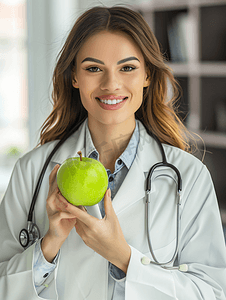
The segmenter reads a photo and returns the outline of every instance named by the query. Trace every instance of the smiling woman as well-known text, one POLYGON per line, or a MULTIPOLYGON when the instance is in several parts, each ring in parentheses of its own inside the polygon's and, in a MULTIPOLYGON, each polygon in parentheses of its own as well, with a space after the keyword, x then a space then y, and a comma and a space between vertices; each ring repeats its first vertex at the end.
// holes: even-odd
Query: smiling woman
POLYGON ((164 59, 156 39, 148 25, 140 14, 128 8, 117 6, 113 7, 93 7, 77 19, 59 55, 53 76, 53 110, 43 125, 38 146, 17 161, 0 209, 0 296, 7 300, 21 299, 132 300, 173 300, 226 300, 226 258, 224 238, 216 196, 210 174, 204 164, 189 153, 188 132, 177 116, 175 102, 179 94, 179 87, 164 59), (101 202, 87 208, 71 205, 60 192, 56 179, 59 166, 69 157, 77 157, 80 152, 85 157, 101 161, 107 173, 108 188, 101 202), (172 87, 172 99, 168 99, 168 82, 172 87))
MULTIPOLYGON (((40 142, 37 146, 56 139, 62 139, 69 130, 81 121, 86 119, 89 113, 85 104, 88 96, 94 103, 95 97, 114 95, 112 96, 129 96, 123 107, 122 114, 132 105, 136 103, 135 118, 141 121, 145 126, 159 137, 160 141, 180 148, 190 152, 189 140, 191 136, 177 115, 176 110, 176 105, 181 89, 170 69, 165 63, 165 59, 160 50, 158 42, 150 28, 141 15, 129 9, 122 7, 95 7, 80 16, 71 31, 62 49, 54 73, 53 80, 54 86, 53 93, 54 109, 43 125, 40 136, 40 142), (166 104, 167 94, 167 81, 171 84, 173 92, 172 98, 166 104), (124 86, 125 82, 136 90, 135 94, 128 90, 128 86, 124 86), (95 83, 96 86, 92 88, 88 86, 95 83), (86 96, 82 95, 85 90, 86 96), (90 66, 90 62, 95 63, 90 66), (78 77, 76 83, 76 73, 78 77)), ((103 104, 102 109, 114 110, 114 119, 122 106, 109 107, 103 104)), ((110 114, 106 112, 103 117, 112 121, 110 114)), ((98 104, 92 103, 90 111, 98 104)), ((100 115, 104 110, 99 110, 100 115)))
POLYGON ((106 150, 102 147, 96 147, 99 153, 101 162, 107 167, 115 164, 116 159, 122 154, 130 139, 135 128, 135 113, 142 104, 143 98, 143 88, 150 84, 150 79, 148 80, 147 70, 142 53, 132 38, 126 34, 119 32, 113 32, 103 31, 92 36, 84 43, 79 52, 76 59, 72 82, 74 88, 78 88, 82 104, 88 113, 88 124, 94 144, 99 146, 103 140, 109 145, 112 150, 107 157, 103 155, 106 150), (118 144, 114 146, 114 140, 118 138, 120 134, 123 135, 118 144), (95 64, 90 65, 90 61, 95 62, 95 64), (102 58, 102 61, 96 58, 102 58))

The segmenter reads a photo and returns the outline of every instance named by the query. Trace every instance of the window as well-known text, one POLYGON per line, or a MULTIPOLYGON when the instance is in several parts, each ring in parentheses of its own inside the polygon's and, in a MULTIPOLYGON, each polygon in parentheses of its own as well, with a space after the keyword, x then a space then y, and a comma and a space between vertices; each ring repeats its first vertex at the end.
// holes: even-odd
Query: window
POLYGON ((0 203, 6 190, 14 166, 19 157, 28 151, 29 144, 28 125, 28 94, 27 71, 27 33, 26 10, 26 0, 0 0, 0 135, 1 139, 0 154, 0 203))

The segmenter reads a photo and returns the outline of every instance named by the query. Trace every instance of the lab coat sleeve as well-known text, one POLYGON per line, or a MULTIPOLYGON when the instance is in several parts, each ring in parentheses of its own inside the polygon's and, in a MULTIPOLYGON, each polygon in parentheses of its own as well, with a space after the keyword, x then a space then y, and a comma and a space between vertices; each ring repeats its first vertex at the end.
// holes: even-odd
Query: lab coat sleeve
POLYGON ((13 170, 8 187, 6 191, 0 206, 0 279, 0 299, 9 300, 14 300, 27 299, 31 300, 40 299, 57 299, 54 274, 46 283, 50 286, 42 294, 44 298, 39 297, 35 288, 34 281, 33 262, 35 243, 25 250, 22 247, 19 242, 19 234, 22 229, 27 227, 27 220, 28 212, 35 184, 34 180, 31 176, 33 167, 30 161, 19 159, 16 163, 13 170))
POLYGON ((42 252, 41 247, 41 243, 42 239, 36 243, 36 244, 34 252, 33 267, 34 279, 35 287, 37 291, 38 294, 42 291, 46 281, 49 277, 56 267, 56 264, 59 256, 59 252, 50 264, 45 258, 42 252))
POLYGON ((214 188, 209 172, 203 164, 202 169, 192 185, 187 197, 184 201, 181 213, 181 226, 178 259, 178 264, 188 264, 188 272, 184 273, 178 270, 166 270, 158 266, 152 264, 146 265, 142 264, 141 260, 145 255, 131 246, 131 257, 127 271, 125 287, 125 299, 139 299, 142 294, 142 300, 160 299, 163 300, 175 299, 182 300, 226 300, 226 251, 220 215, 214 188))

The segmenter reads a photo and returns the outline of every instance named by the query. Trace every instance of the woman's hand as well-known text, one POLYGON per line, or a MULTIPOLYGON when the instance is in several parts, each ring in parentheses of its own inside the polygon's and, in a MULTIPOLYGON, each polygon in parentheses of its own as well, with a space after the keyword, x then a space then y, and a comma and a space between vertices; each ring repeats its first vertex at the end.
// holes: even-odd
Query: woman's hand
POLYGON ((61 201, 66 205, 65 209, 77 218, 77 222, 75 224, 76 231, 80 236, 83 239, 84 243, 106 259, 113 264, 118 267, 126 273, 130 258, 131 254, 131 250, 128 244, 125 239, 117 217, 113 208, 109 188, 109 195, 107 190, 104 197, 105 217, 101 220, 96 218, 81 210, 77 207, 68 203, 64 197, 60 196, 61 201))
POLYGON ((66 239, 76 222, 76 217, 66 210, 68 204, 64 202, 64 204, 60 198, 61 194, 57 185, 56 176, 58 170, 60 166, 56 165, 52 171, 49 177, 49 191, 48 196, 46 202, 46 207, 49 220, 49 227, 48 234, 53 237, 57 238, 62 244, 66 239))
MULTIPOLYGON (((52 171, 49 177, 49 189, 48 196, 46 202, 46 206, 49 222, 49 228, 47 232, 42 241, 41 246, 43 254, 47 261, 51 262, 54 258, 76 223, 76 216, 72 214, 67 210, 68 203, 64 197, 61 194, 57 185, 56 177, 58 168, 61 167, 57 164, 52 171), (65 199, 63 203, 61 199, 65 199)), ((77 209, 82 209, 82 206, 77 209)))

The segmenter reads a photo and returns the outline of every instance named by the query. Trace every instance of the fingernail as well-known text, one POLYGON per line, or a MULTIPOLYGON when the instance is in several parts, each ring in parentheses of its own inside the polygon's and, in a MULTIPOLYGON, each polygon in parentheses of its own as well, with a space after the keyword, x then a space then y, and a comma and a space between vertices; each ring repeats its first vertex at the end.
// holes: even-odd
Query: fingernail
POLYGON ((108 192, 108 196, 111 197, 111 189, 109 187, 108 192))

